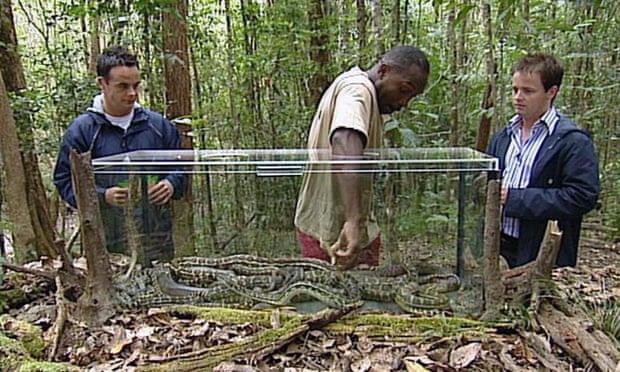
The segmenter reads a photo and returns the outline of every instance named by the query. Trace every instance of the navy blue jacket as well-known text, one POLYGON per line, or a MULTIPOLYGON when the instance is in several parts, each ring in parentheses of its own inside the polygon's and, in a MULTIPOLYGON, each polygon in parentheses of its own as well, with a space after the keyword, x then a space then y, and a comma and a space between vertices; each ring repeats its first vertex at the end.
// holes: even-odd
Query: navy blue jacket
MULTIPOLYGON (((135 107, 132 121, 126 132, 122 128, 112 125, 106 118, 104 114, 91 108, 73 120, 66 132, 60 148, 54 172, 54 183, 64 201, 76 208, 76 202, 71 181, 70 152, 73 148, 79 153, 91 152, 92 159, 136 150, 181 149, 181 143, 179 134, 175 126, 160 114, 141 107, 135 107)), ((95 174, 96 188, 105 229, 107 246, 111 252, 126 252, 125 227, 123 209, 107 204, 104 197, 105 189, 118 185, 119 181, 128 179, 128 174, 95 174)), ((164 244, 158 248, 167 251, 167 255, 172 254, 171 215, 170 209, 168 205, 159 206, 150 205, 134 213, 139 217, 138 228, 146 231, 151 238, 159 236, 159 241, 153 239, 153 244, 164 244)), ((167 174, 157 174, 159 179, 166 178, 174 187, 173 199, 178 199, 183 196, 186 186, 186 176, 178 171, 167 174)), ((156 253, 152 258, 160 258, 156 253)))
MULTIPOLYGON (((516 261, 513 266, 519 266, 535 260, 549 220, 557 220, 563 234, 560 251, 556 262, 557 266, 576 266, 577 254, 582 216, 594 208, 600 191, 598 161, 593 144, 588 134, 579 128, 568 118, 561 116, 553 134, 545 139, 534 161, 529 185, 523 189, 510 189, 503 210, 506 216, 520 218, 520 231, 516 261)), ((498 158, 501 172, 505 167, 505 156, 510 143, 510 133, 507 126, 494 135, 490 143, 489 154, 498 158)))

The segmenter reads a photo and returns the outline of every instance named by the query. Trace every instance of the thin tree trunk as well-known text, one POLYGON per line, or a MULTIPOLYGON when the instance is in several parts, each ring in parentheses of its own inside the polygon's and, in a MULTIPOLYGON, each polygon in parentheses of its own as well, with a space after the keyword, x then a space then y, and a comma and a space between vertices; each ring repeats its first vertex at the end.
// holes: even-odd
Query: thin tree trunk
POLYGON ((483 13, 483 20, 486 25, 487 47, 486 69, 487 79, 487 89, 483 98, 482 107, 483 111, 479 121, 476 140, 476 149, 483 152, 487 149, 490 133, 495 121, 497 114, 491 114, 492 109, 495 105, 496 79, 496 68, 493 50, 493 31, 491 13, 491 5, 485 1, 482 5, 483 13))
POLYGON ((359 54, 360 58, 359 63, 361 64, 366 53, 367 41, 368 40, 367 27, 368 18, 366 9, 365 0, 356 0, 357 16, 357 27, 359 36, 358 41, 359 54))
MULTIPOLYGON (((187 0, 176 0, 167 11, 163 11, 163 20, 162 24, 165 59, 166 95, 166 113, 168 118, 172 119, 191 115, 191 86, 187 34, 187 20, 188 4, 187 0)), ((188 175, 188 181, 184 198, 173 202, 174 220, 174 226, 173 233, 177 256, 195 255, 195 248, 192 233, 194 229, 193 222, 191 175, 188 175)), ((189 134, 192 128, 189 124, 175 123, 181 136, 183 148, 189 149, 193 148, 192 138, 189 134)))
POLYGON ((503 289, 501 280, 499 264, 500 250, 500 225, 501 221, 500 212, 500 181, 495 179, 489 179, 487 186, 487 195, 485 211, 484 246, 484 300, 485 312, 482 317, 484 319, 496 319, 499 313, 503 297, 503 289))
MULTIPOLYGON (((230 0, 224 0, 226 29, 226 55, 228 63, 227 72, 229 84, 229 108, 229 117, 232 122, 232 144, 234 148, 239 148, 239 145, 243 142, 241 138, 242 130, 236 107, 235 97, 236 89, 235 67, 233 50, 234 48, 234 41, 231 15, 233 11, 231 7, 230 0)), ((234 202, 233 213, 233 223, 236 228, 240 229, 244 227, 245 221, 242 198, 241 181, 238 177, 233 177, 233 198, 234 202)))
POLYGON ((323 25, 325 21, 327 14, 328 5, 326 0, 311 0, 308 13, 310 24, 311 37, 310 42, 310 58, 317 65, 316 73, 311 77, 310 84, 309 105, 316 105, 318 102, 323 92, 327 87, 329 83, 329 78, 327 70, 330 61, 329 46, 329 29, 323 25))
POLYGON ((385 46, 383 42, 383 24, 384 26, 383 18, 381 0, 371 0, 373 25, 375 38, 374 39, 375 46, 374 51, 375 56, 382 56, 385 52, 385 46))
POLYGON ((23 166, 20 161, 14 161, 21 158, 18 135, 4 82, 3 79, 0 85, 0 132, 4 134, 0 138, 0 145, 4 168, 5 178, 11 181, 6 183, 5 194, 11 196, 7 201, 10 221, 12 222, 15 256, 18 263, 23 263, 35 257, 34 251, 34 243, 36 239, 34 231, 30 222, 30 217, 27 209, 22 207, 27 203, 26 189, 27 191, 26 180, 23 166))
MULTIPOLYGON (((101 44, 100 36, 101 20, 100 16, 96 14, 89 13, 86 17, 87 27, 87 34, 89 38, 89 42, 87 46, 88 53, 87 51, 88 70, 92 75, 96 75, 96 58, 100 55, 101 51, 101 44)), ((89 0, 87 3, 95 2, 97 0, 89 0)))
MULTIPOLYGON (((17 137, 17 144, 20 155, 10 157, 11 161, 4 163, 6 167, 16 168, 12 173, 22 173, 24 178, 24 184, 17 178, 18 185, 10 199, 14 199, 17 204, 10 208, 11 219, 15 229, 15 236, 16 258, 19 263, 29 260, 41 255, 56 257, 57 251, 54 244, 55 236, 55 231, 50 219, 48 202, 39 169, 34 140, 35 136, 30 125, 25 124, 27 120, 12 116, 13 112, 10 109, 4 112, 12 117, 5 116, 7 130, 13 130, 17 137), (24 209, 28 210, 29 214, 24 214, 24 209), (21 167, 21 171, 16 170, 21 167)), ((0 52, 0 68, 3 76, 8 78, 4 90, 20 94, 26 87, 26 83, 21 60, 17 51, 17 41, 10 1, 4 1, 0 10, 0 41, 2 45, 0 52)), ((13 136, 6 131, 2 131, 3 136, 13 136)), ((14 147, 13 138, 6 140, 14 147)), ((13 177, 6 178, 13 183, 13 177)))
POLYGON ((142 16, 143 20, 143 28, 142 33, 144 48, 143 66, 141 66, 141 71, 146 82, 146 96, 149 107, 153 107, 157 101, 157 95, 154 88, 155 84, 153 77, 153 67, 151 62, 153 59, 151 48, 152 44, 152 32, 151 12, 144 12, 142 16))
POLYGON ((391 27, 392 33, 392 44, 398 44, 400 40, 400 25, 401 27, 400 21, 401 17, 400 8, 400 0, 393 0, 392 7, 392 23, 391 27))
POLYGON ((451 98, 450 105, 450 127, 449 146, 454 147, 458 146, 460 133, 459 130, 459 93, 457 77, 458 77, 458 50, 456 40, 456 27, 455 23, 456 19, 456 10, 454 6, 450 7, 448 19, 448 47, 451 52, 450 65, 451 98))

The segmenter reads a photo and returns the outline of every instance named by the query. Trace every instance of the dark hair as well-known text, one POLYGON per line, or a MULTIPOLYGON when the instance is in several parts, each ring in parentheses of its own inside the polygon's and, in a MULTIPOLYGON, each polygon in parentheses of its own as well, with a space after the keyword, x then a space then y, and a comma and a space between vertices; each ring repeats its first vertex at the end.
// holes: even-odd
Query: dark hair
POLYGON ((418 48, 413 46, 395 46, 383 56, 383 62, 388 65, 395 66, 402 68, 408 68, 412 65, 419 67, 421 71, 427 75, 430 73, 430 66, 426 54, 418 48))
POLYGON ((520 72, 531 73, 539 73, 544 88, 547 92, 553 85, 560 87, 562 80, 564 71, 562 66, 558 60, 554 56, 541 53, 536 53, 525 56, 518 60, 512 67, 512 73, 520 72))
POLYGON ((98 56, 96 69, 97 75, 107 79, 112 68, 117 66, 138 67, 138 61, 136 55, 132 54, 125 46, 111 46, 107 48, 98 56))

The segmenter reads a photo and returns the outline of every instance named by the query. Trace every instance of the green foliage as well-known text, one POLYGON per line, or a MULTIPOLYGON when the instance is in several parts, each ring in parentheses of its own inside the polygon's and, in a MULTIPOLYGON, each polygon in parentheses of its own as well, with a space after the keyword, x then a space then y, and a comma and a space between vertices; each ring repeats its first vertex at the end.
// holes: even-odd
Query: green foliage
MULTIPOLYGON (((374 7, 366 6, 366 37, 362 40, 358 23, 358 10, 353 2, 328 3, 324 17, 316 20, 319 31, 326 30, 322 46, 328 53, 327 65, 319 65, 313 57, 318 49, 310 43, 316 35, 310 15, 314 3, 301 0, 283 2, 235 1, 227 2, 196 0, 189 2, 188 39, 190 44, 193 110, 191 117, 197 148, 303 148, 316 105, 309 90, 315 76, 322 74, 329 80, 354 65, 369 69, 379 58, 377 49, 380 45, 415 44, 427 52, 431 63, 431 75, 425 93, 387 121, 385 129, 392 147, 446 147, 452 128, 458 128, 458 145, 472 147, 481 117, 491 117, 494 129, 503 125, 511 115, 510 84, 512 63, 526 52, 549 51, 562 58, 567 70, 558 103, 561 112, 574 118, 577 123, 591 131, 601 157, 604 192, 601 199, 605 221, 620 229, 619 179, 618 150, 616 119, 620 114, 618 74, 618 7, 615 1, 557 3, 539 0, 530 1, 527 9, 523 3, 507 0, 490 1, 490 19, 484 19, 481 7, 470 2, 426 1, 400 4, 399 35, 392 34, 392 7, 382 2, 382 14, 374 14, 374 7), (487 59, 490 51, 494 57, 496 84, 495 107, 484 111, 480 106, 487 89, 487 59), (452 29, 458 50, 453 50, 447 36, 452 29), (457 93, 457 107, 451 107, 451 97, 457 93), (448 14, 454 10, 455 20, 450 25, 448 14), (490 21, 491 35, 486 32, 490 21)), ((49 171, 64 130, 72 118, 84 110, 97 90, 92 74, 87 69, 94 16, 101 21, 96 32, 102 46, 123 42, 139 53, 146 81, 141 103, 161 112, 165 109, 164 63, 166 56, 162 43, 161 13, 174 11, 172 0, 35 2, 27 0, 14 9, 21 55, 29 87, 12 101, 20 125, 33 128, 35 149, 40 155, 46 185, 50 185, 49 171)), ((425 229, 454 229, 455 211, 445 203, 451 180, 446 176, 430 189, 425 185, 403 203, 411 209, 397 227, 405 234, 425 229)), ((239 181, 237 195, 265 196, 272 190, 293 200, 298 188, 289 183, 262 189, 254 182, 239 181)), ((221 196, 229 205, 218 207, 226 217, 243 208, 248 215, 263 209, 256 200, 245 206, 231 190, 221 196)), ((266 227, 280 227, 282 221, 271 220, 266 227)), ((225 225, 229 221, 218 215, 211 218, 225 225)), ((204 197, 197 192, 197 203, 205 203, 204 197)))

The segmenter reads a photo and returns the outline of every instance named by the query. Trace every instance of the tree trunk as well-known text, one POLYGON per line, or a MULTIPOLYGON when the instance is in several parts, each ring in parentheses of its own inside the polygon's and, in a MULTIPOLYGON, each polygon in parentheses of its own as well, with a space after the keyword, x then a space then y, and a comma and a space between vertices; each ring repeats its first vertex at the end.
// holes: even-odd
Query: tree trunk
POLYGON ((18 138, 12 111, 9 104, 9 100, 3 79, 0 85, 0 132, 4 134, 0 138, 0 145, 6 179, 11 181, 6 183, 4 195, 12 195, 7 200, 9 216, 12 226, 16 261, 22 263, 35 257, 34 250, 35 233, 30 222, 30 217, 27 209, 22 206, 27 205, 26 184, 26 178, 24 173, 24 169, 20 161, 13 161, 21 158, 18 138))
MULTIPOLYGON (((188 5, 187 0, 176 0, 167 11, 163 11, 163 36, 165 59, 166 96, 166 115, 171 119, 191 115, 191 82, 190 77, 187 34, 187 19, 188 5)), ((193 222, 191 175, 188 175, 188 181, 184 198, 173 203, 174 217, 174 239, 177 255, 182 256, 195 255, 194 243, 192 239, 194 227, 193 222)), ((191 126, 187 124, 176 123, 178 129, 182 139, 182 148, 193 149, 192 137, 188 134, 191 130, 191 126)))
POLYGON ((392 35, 392 44, 398 44, 400 40, 400 21, 401 17, 400 8, 400 0, 393 0, 392 7, 392 23, 391 27, 392 35))
POLYGON ((316 72, 311 78, 310 83, 309 105, 313 106, 317 104, 323 92, 327 87, 329 83, 329 77, 327 71, 330 60, 329 47, 329 29, 323 25, 325 21, 327 14, 328 5, 326 0, 311 0, 308 13, 311 33, 310 46, 310 57, 317 67, 316 72))
POLYGON ((485 217, 484 240, 484 299, 485 312, 482 317, 484 319, 496 319, 499 314, 500 308, 502 304, 501 300, 503 297, 503 288, 500 279, 499 259, 500 255, 500 225, 501 221, 500 208, 500 180, 490 179, 487 185, 487 193, 485 217))
POLYGON ((82 320, 92 325, 101 325, 115 313, 113 298, 114 290, 112 284, 112 271, 106 245, 103 223, 100 212, 94 177, 92 170, 90 153, 79 154, 73 149, 70 154, 72 177, 82 232, 82 239, 88 268, 86 284, 83 294, 78 300, 79 310, 76 315, 82 320))
POLYGON ((449 147, 457 147, 459 143, 459 93, 457 77, 458 77, 458 52, 456 34, 456 10, 454 6, 452 6, 449 11, 448 20, 448 47, 451 52, 450 65, 450 83, 451 87, 450 104, 450 124, 449 147))
POLYGON ((487 149, 490 133, 497 114, 490 114, 491 110, 495 105, 496 79, 496 67, 493 50, 493 32, 490 3, 483 3, 483 19, 486 24, 487 44, 487 58, 486 62, 487 82, 487 89, 483 98, 482 107, 483 111, 478 126, 476 141, 476 149, 483 152, 487 149))
POLYGON ((14 24, 13 14, 10 0, 2 1, 0 20, 0 66, 3 76, 5 89, 9 92, 16 92, 25 89, 26 83, 21 60, 17 51, 18 47, 14 24))
POLYGON ((367 32, 367 22, 368 18, 366 9, 365 0, 356 0, 357 14, 357 27, 359 36, 358 40, 358 44, 360 59, 359 63, 361 64, 363 62, 363 58, 366 54, 366 50, 368 37, 367 32))
MULTIPOLYGON (((236 106, 235 94, 237 90, 236 84, 234 51, 234 38, 232 21, 231 16, 233 13, 231 6, 230 0, 224 0, 226 28, 226 56, 228 63, 227 72, 229 84, 228 90, 229 94, 228 101, 229 119, 232 124, 232 144, 233 148, 239 148, 240 144, 244 142, 241 137, 243 133, 238 112, 236 106)), ((240 177, 236 177, 232 176, 233 198, 232 216, 233 224, 238 230, 244 228, 245 224, 245 216, 243 206, 243 194, 240 177)))
POLYGON ((374 32, 375 36, 374 41, 375 42, 374 53, 375 57, 377 58, 381 56, 385 53, 385 46, 383 42, 383 24, 384 26, 383 18, 381 0, 371 0, 372 10, 372 16, 374 32))
MULTIPOLYGON (((17 146, 18 156, 13 153, 14 148, 7 148, 7 153, 11 153, 11 158, 4 157, 6 167, 14 168, 10 172, 14 175, 18 173, 23 175, 15 179, 18 185, 6 187, 13 189, 9 211, 14 226, 15 238, 15 255, 17 262, 23 262, 43 255, 55 257, 57 252, 54 242, 54 228, 49 216, 49 209, 35 151, 36 147, 34 141, 35 136, 30 125, 20 125, 20 117, 14 117, 10 109, 6 92, 14 92, 18 94, 26 88, 26 83, 21 60, 17 51, 17 41, 10 1, 4 1, 0 10, 0 67, 3 77, 7 77, 5 86, 3 82, 4 95, 7 99, 4 118, 6 131, 2 131, 3 135, 12 138, 2 138, 11 146, 17 146), (12 131, 16 134, 15 138, 8 131, 12 131), (8 163, 6 159, 12 159, 8 163)), ((14 181, 13 177, 7 177, 11 184, 14 181)))

